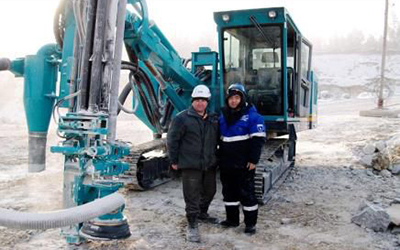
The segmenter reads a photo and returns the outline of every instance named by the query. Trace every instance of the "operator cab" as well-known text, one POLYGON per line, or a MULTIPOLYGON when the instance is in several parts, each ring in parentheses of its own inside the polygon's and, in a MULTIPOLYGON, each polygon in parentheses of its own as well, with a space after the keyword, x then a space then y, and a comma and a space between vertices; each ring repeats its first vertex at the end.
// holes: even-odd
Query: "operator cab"
MULTIPOLYGON (((311 121, 300 130, 312 127, 312 119, 308 119, 316 113, 316 82, 314 85, 311 68, 311 60, 312 46, 301 34, 284 8, 270 8, 262 9, 220 12, 214 14, 214 18, 218 26, 219 36, 220 66, 220 72, 222 84, 225 90, 230 84, 239 82, 245 85, 250 102, 255 105, 259 113, 263 115, 266 122, 276 123, 281 120, 287 121, 303 117, 311 121)), ((282 124, 282 130, 286 130, 288 124, 282 124)))
POLYGON ((232 28, 224 30, 224 43, 223 47, 224 55, 224 86, 229 86, 229 84, 237 82, 243 83, 246 87, 250 101, 256 106, 261 115, 282 115, 283 108, 282 101, 282 95, 283 91, 282 86, 281 67, 281 27, 274 25, 261 28, 266 36, 264 37, 256 27, 248 27, 232 28))

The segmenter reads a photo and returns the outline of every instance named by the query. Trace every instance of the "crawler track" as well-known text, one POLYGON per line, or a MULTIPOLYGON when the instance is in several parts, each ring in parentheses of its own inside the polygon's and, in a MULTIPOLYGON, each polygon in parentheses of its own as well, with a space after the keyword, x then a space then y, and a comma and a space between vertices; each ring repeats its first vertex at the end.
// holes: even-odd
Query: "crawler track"
POLYGON ((289 159, 289 148, 290 144, 288 139, 272 139, 267 142, 265 146, 262 154, 259 163, 256 168, 255 183, 255 191, 257 199, 260 204, 265 204, 271 197, 271 190, 275 189, 283 182, 287 175, 288 169, 294 165, 294 158, 291 162, 289 159))

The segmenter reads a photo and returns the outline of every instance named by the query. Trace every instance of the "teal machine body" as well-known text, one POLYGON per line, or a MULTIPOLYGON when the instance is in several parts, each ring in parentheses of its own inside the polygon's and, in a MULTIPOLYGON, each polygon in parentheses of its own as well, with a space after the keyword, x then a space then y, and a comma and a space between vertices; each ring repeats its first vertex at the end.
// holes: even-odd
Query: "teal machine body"
MULTIPOLYGON (((256 194, 261 204, 269 200, 269 191, 295 162, 296 132, 315 127, 317 115, 317 96, 318 86, 312 68, 312 44, 302 35, 285 8, 273 8, 219 12, 214 14, 218 34, 218 53, 207 47, 200 47, 189 60, 181 58, 170 42, 153 21, 149 21, 146 0, 87 0, 83 1, 61 0, 55 16, 55 36, 57 43, 43 46, 36 55, 12 60, 0 59, 0 70, 9 70, 19 77, 24 77, 24 102, 29 134, 29 171, 34 172, 45 170, 46 137, 52 113, 57 115, 58 127, 57 132, 61 139, 60 145, 50 147, 52 152, 62 154, 64 158, 64 184, 63 203, 65 208, 82 205, 116 192, 121 188, 145 190, 165 182, 171 179, 165 141, 162 135, 168 131, 169 124, 176 114, 189 106, 191 102, 191 92, 196 85, 203 84, 210 88, 212 95, 209 105, 209 112, 219 112, 225 101, 225 91, 230 84, 239 82, 245 85, 249 99, 264 117, 267 126, 269 139, 256 172, 256 194), (120 111, 131 113, 141 120, 154 133, 154 140, 132 148, 127 141, 116 140, 116 128, 117 116, 120 111), (121 72, 128 76, 127 84, 119 89, 121 72), (123 47, 125 47, 129 61, 121 60, 123 47), (123 105, 128 98, 132 98, 133 106, 128 108, 123 105)), ((64 228, 62 232, 69 243, 78 243, 86 239, 120 239, 130 236, 129 228, 123 206, 113 212, 83 223, 64 228)))

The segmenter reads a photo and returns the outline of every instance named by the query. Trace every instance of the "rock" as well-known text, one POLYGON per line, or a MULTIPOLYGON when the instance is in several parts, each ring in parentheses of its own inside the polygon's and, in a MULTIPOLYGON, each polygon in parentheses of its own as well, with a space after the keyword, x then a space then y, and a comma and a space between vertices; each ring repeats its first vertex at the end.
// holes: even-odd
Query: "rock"
POLYGON ((370 167, 372 165, 373 155, 363 155, 360 160, 362 164, 363 164, 370 167))
POLYGON ((392 230, 391 231, 392 234, 400 234, 400 227, 398 226, 394 226, 392 230))
POLYGON ((379 170, 387 169, 391 164, 389 157, 385 156, 387 155, 379 154, 380 153, 376 154, 375 155, 373 159, 373 168, 379 170))
POLYGON ((383 202, 379 199, 375 199, 374 201, 373 199, 373 203, 376 205, 379 205, 383 202))
POLYGON ((370 230, 379 231, 386 231, 391 221, 389 214, 383 209, 380 207, 375 205, 367 204, 367 206, 360 212, 351 218, 351 222, 362 227, 372 229, 370 230))
POLYGON ((362 201, 360 205, 359 205, 357 210, 360 211, 364 210, 367 206, 368 208, 368 204, 370 204, 364 201, 363 202, 362 201))
POLYGON ((375 151, 376 149, 374 145, 372 144, 368 144, 364 146, 363 150, 364 154, 368 155, 372 155, 375 151))
POLYGON ((384 148, 381 152, 382 154, 387 155, 390 153, 389 147, 384 148))
POLYGON ((169 199, 167 199, 163 201, 163 205, 167 205, 172 204, 172 201, 169 199))
POLYGON ((390 203, 393 204, 400 204, 400 198, 396 198, 390 203))
POLYGON ((392 146, 390 147, 394 147, 400 145, 400 135, 396 135, 390 138, 390 139, 386 141, 386 144, 392 146))
POLYGON ((333 96, 329 91, 323 90, 325 91, 321 91, 320 94, 320 98, 323 99, 328 99, 333 97, 333 96))
POLYGON ((391 169, 392 174, 397 175, 399 175, 400 173, 400 163, 396 163, 392 165, 392 171, 391 169))
POLYGON ((346 185, 345 188, 347 189, 351 189, 351 186, 350 185, 346 185))
POLYGON ((384 152, 384 151, 386 148, 386 143, 383 141, 378 141, 375 145, 376 149, 380 150, 378 151, 380 152, 384 152))
POLYGON ((372 94, 368 92, 364 92, 360 93, 357 97, 359 99, 366 99, 373 98, 372 94))
POLYGON ((315 201, 310 200, 311 201, 307 201, 304 203, 308 206, 316 204, 313 202, 315 201))
POLYGON ((372 170, 368 169, 367 168, 366 173, 368 176, 374 176, 374 172, 373 174, 372 170))
POLYGON ((380 174, 382 176, 386 178, 389 178, 393 175, 387 170, 385 169, 381 171, 380 174))
POLYGON ((371 233, 375 231, 369 228, 365 228, 365 231, 369 233, 371 233))
POLYGON ((350 99, 351 96, 349 95, 351 94, 345 93, 342 95, 343 100, 344 99, 350 99))
POLYGON ((373 164, 372 168, 378 171, 381 171, 382 170, 382 166, 378 164, 373 164))
POLYGON ((292 223, 293 221, 293 219, 289 218, 282 218, 281 220, 281 224, 285 225, 288 224, 292 223))
POLYGON ((293 201, 289 198, 284 196, 273 195, 275 196, 273 196, 275 201, 278 202, 286 203, 290 203, 293 201))
POLYGON ((392 223, 398 226, 400 226, 400 204, 394 204, 387 208, 386 211, 389 215, 392 223))

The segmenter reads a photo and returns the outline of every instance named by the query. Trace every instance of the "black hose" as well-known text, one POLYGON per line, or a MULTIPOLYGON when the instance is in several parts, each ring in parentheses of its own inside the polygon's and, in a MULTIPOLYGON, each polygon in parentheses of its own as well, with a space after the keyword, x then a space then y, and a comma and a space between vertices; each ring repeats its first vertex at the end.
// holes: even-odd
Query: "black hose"
MULTIPOLYGON (((135 81, 138 91, 140 100, 142 104, 143 109, 148 120, 153 127, 157 128, 159 123, 157 118, 161 116, 158 111, 158 104, 157 104, 154 90, 151 85, 150 81, 147 77, 146 73, 135 64, 130 62, 123 61, 121 64, 121 69, 125 70, 129 70, 134 74, 129 77, 135 77, 135 81), (142 83, 144 85, 150 97, 150 102, 148 99, 142 87, 142 83)), ((132 88, 129 82, 124 88, 122 92, 119 97, 120 103, 123 105, 129 93, 132 88)))
MULTIPOLYGON (((146 88, 146 89, 149 94, 150 100, 153 104, 150 106, 157 107, 158 107, 156 94, 152 86, 150 81, 145 72, 141 69, 137 67, 137 65, 130 62, 123 61, 121 67, 122 69, 126 69, 130 70, 135 73, 134 74, 137 82, 139 83, 143 83, 146 88)), ((158 111, 154 113, 159 117, 160 116, 158 111)))
POLYGON ((87 16, 88 16, 87 24, 85 41, 82 58, 81 63, 81 73, 80 71, 81 84, 80 88, 81 92, 80 99, 80 103, 81 109, 87 109, 88 105, 88 96, 90 87, 89 84, 89 78, 91 66, 89 60, 92 50, 93 43, 92 39, 94 35, 94 31, 96 11, 97 5, 96 7, 97 0, 88 0, 89 2, 88 8, 87 12, 88 12, 87 16))
POLYGON ((141 70, 141 74, 143 74, 143 82, 142 82, 146 88, 147 92, 149 93, 150 101, 148 104, 153 122, 155 128, 161 133, 162 129, 162 127, 160 123, 160 119, 162 116, 160 112, 160 108, 159 104, 157 100, 157 96, 152 85, 150 80, 146 74, 142 71, 141 70))
POLYGON ((156 122, 154 117, 154 113, 152 113, 151 107, 148 102, 145 94, 142 88, 140 87, 138 87, 138 91, 139 93, 140 99, 143 105, 143 108, 148 119, 152 125, 152 126, 156 127, 156 122))
POLYGON ((102 63, 104 47, 104 40, 105 28, 107 16, 107 0, 98 0, 97 3, 95 23, 94 37, 93 42, 92 61, 90 81, 89 100, 89 104, 88 108, 93 111, 97 112, 99 107, 99 98, 102 82, 102 63))
MULTIPOLYGON (((166 105, 166 109, 163 116, 161 120, 161 124, 164 132, 167 132, 169 127, 170 121, 171 123, 172 114, 175 108, 171 101, 169 99, 166 105)), ((181 95, 183 91, 183 89, 179 88, 176 91, 178 95, 181 95)))
POLYGON ((174 109, 174 107, 171 102, 171 101, 168 100, 167 105, 166 103, 164 114, 161 119, 160 123, 162 127, 164 132, 165 132, 169 129, 168 128, 170 121, 171 115, 174 109))
MULTIPOLYGON (((120 94, 118 99, 122 106, 124 104, 131 90, 133 91, 131 85, 131 84, 132 83, 128 82, 123 89, 120 94)), ((117 114, 119 114, 121 110, 120 106, 119 108, 118 106, 117 114)))

